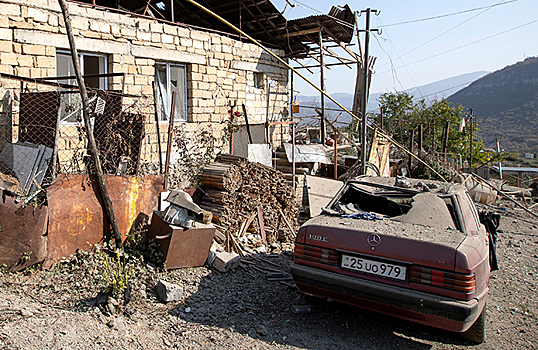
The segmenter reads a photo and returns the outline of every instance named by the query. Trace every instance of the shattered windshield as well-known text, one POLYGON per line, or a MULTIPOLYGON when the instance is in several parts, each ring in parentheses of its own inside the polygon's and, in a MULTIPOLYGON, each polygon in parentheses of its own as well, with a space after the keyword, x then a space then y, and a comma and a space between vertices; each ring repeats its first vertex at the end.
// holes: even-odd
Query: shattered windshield
POLYGON ((447 195, 441 196, 437 193, 427 192, 422 192, 411 190, 405 190, 397 188, 377 188, 371 185, 365 185, 354 183, 350 183, 342 193, 339 199, 335 201, 330 209, 343 215, 352 215, 362 213, 368 213, 374 215, 379 215, 397 221, 423 225, 436 228, 449 229, 460 229, 454 209, 454 204, 451 195, 447 195))

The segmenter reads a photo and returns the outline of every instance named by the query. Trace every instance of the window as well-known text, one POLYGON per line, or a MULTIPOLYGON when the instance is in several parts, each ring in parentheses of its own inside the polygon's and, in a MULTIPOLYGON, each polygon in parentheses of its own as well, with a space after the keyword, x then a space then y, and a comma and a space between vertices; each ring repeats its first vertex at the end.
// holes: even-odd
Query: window
MULTIPOLYGON (((79 53, 79 59, 82 75, 107 74, 107 60, 106 56, 93 54, 79 53)), ((74 76, 75 74, 71 54, 66 52, 58 52, 56 58, 56 75, 60 77, 65 76, 74 76)), ((107 89, 107 78, 90 77, 84 79, 87 86, 93 88, 105 90, 107 89)), ((62 83, 77 85, 76 79, 69 79, 60 81, 62 83)))
POLYGON ((254 86, 257 88, 264 89, 265 85, 264 78, 264 73, 260 72, 254 72, 254 86))
MULTIPOLYGON (((61 98, 60 107, 61 111, 60 122, 62 124, 80 123, 82 119, 82 103, 80 95, 77 91, 69 90, 69 92, 62 94, 61 98)), ((84 53, 79 53, 79 59, 82 75, 107 74, 107 57, 103 55, 88 54, 84 53)), ((60 77, 75 76, 75 73, 71 54, 67 52, 57 52, 56 59, 56 75, 60 77)), ((105 90, 107 89, 107 78, 103 77, 89 77, 84 79, 87 87, 105 90)), ((59 80, 60 83, 74 85, 78 85, 76 78, 59 80)))
POLYGON ((173 92, 176 92, 176 101, 174 115, 174 121, 187 121, 187 95, 186 72, 186 66, 182 64, 156 63, 155 74, 155 78, 158 94, 157 104, 159 120, 164 121, 169 121, 171 113, 172 96, 173 92))

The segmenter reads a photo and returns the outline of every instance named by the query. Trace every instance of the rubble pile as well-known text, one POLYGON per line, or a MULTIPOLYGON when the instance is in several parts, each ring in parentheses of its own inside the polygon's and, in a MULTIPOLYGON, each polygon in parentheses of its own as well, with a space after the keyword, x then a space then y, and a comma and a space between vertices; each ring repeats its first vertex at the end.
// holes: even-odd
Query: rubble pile
POLYGON ((288 185, 284 176, 281 172, 267 166, 257 163, 250 163, 245 158, 228 155, 217 156, 216 162, 205 167, 201 177, 202 182, 206 187, 204 191, 206 195, 202 200, 200 207, 213 213, 213 219, 222 233, 219 243, 224 243, 227 251, 235 251, 242 255, 252 249, 262 248, 280 242, 287 243, 293 241, 295 233, 298 214, 293 189, 288 185))

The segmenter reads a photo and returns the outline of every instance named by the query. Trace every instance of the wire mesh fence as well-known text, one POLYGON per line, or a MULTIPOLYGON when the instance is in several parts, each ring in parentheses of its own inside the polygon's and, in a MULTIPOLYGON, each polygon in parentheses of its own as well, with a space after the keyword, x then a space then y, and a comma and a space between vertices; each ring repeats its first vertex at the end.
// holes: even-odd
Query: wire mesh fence
MULTIPOLYGON (((88 140, 83 119, 83 105, 78 90, 65 90, 37 81, 31 83, 1 78, 0 83, 2 94, 0 104, 0 181, 17 184, 13 189, 21 195, 27 196, 46 186, 59 174, 94 174, 88 151, 88 140)), ((154 125, 153 110, 154 103, 153 96, 127 97, 119 91, 90 90, 89 97, 90 124, 97 146, 104 174, 122 175, 159 174, 161 169, 151 164, 158 163, 157 147, 153 147, 153 142, 156 138, 153 129, 147 134, 147 124, 154 125)))

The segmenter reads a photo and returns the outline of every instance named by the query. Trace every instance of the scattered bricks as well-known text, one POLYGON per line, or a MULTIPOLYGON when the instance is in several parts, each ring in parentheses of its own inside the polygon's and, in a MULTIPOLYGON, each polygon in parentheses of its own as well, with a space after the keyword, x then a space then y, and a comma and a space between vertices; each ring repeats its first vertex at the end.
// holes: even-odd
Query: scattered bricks
POLYGON ((13 52, 13 45, 11 41, 0 41, 0 52, 13 52))
POLYGON ((17 55, 13 53, 1 53, 0 56, 0 64, 5 65, 18 65, 17 55))
POLYGON ((178 285, 174 284, 161 280, 160 279, 155 288, 158 295, 161 300, 165 302, 178 301, 183 300, 183 288, 178 285))
POLYGON ((219 272, 227 272, 238 267, 242 257, 235 253, 222 252, 217 254, 213 261, 212 266, 216 268, 219 272))

